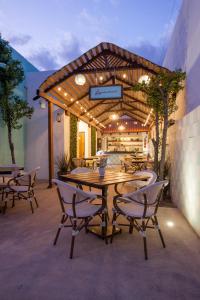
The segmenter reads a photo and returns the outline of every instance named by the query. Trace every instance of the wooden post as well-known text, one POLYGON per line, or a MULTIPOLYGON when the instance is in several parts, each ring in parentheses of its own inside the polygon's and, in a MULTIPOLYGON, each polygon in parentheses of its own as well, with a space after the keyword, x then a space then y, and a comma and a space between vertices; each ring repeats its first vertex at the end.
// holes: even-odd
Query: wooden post
POLYGON ((52 179, 54 175, 54 157, 53 140, 53 102, 52 104, 49 100, 48 103, 48 147, 49 165, 49 183, 48 188, 52 188, 52 179))

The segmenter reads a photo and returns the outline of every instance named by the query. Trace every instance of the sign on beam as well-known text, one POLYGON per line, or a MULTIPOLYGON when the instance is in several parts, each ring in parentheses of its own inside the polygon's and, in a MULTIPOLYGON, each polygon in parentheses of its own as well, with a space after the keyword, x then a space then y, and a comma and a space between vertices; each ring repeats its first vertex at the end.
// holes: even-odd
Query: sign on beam
POLYGON ((121 85, 107 85, 105 86, 91 86, 89 92, 89 99, 92 100, 96 100, 113 99, 121 99, 123 96, 123 86, 121 85))

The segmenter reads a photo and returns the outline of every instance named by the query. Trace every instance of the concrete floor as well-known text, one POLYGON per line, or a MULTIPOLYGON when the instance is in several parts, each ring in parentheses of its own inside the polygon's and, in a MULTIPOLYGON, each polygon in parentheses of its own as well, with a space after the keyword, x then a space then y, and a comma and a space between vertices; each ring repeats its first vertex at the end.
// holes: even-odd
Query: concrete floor
MULTIPOLYGON (((15 208, 8 208, 6 215, 0 214, 0 300, 21 300, 56 299, 74 300, 123 299, 149 299, 174 299, 189 300, 200 299, 200 243, 199 239, 176 208, 161 207, 159 211, 160 222, 166 242, 167 248, 163 249, 157 234, 152 230, 148 232, 148 240, 149 260, 145 261, 143 255, 143 246, 141 237, 136 231, 131 236, 124 229, 122 234, 115 237, 113 244, 105 245, 103 241, 90 234, 86 235, 83 231, 77 238, 73 260, 68 259, 69 249, 70 233, 69 229, 63 229, 56 248, 52 244, 60 217, 60 209, 55 188, 50 190, 45 189, 46 184, 40 182, 35 189, 40 207, 32 215, 28 203, 22 201, 17 203, 15 208), (174 227, 167 227, 167 221, 174 221, 174 227)), ((110 202, 112 195, 112 189, 110 195, 110 202)))

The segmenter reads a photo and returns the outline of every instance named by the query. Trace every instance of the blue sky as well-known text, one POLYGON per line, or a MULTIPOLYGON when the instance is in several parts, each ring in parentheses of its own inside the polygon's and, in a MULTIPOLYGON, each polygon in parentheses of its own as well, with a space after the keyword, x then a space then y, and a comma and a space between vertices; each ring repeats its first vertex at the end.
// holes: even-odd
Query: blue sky
POLYGON ((37 67, 42 70, 56 69, 64 65, 92 47, 103 41, 111 42, 128 49, 153 61, 161 64, 174 25, 181 5, 181 0, 0 0, 0 25, 2 37, 10 41, 11 45, 18 51, 28 59, 37 67))

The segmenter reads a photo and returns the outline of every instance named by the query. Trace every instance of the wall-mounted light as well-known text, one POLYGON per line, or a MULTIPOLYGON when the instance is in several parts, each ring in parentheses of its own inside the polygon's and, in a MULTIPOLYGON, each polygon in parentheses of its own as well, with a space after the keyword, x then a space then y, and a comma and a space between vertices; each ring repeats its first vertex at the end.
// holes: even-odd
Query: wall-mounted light
POLYGON ((46 101, 42 99, 39 101, 40 107, 41 109, 45 109, 46 107, 46 101))
POLYGON ((85 84, 86 83, 86 79, 84 75, 82 74, 77 74, 75 77, 75 82, 77 85, 81 85, 81 86, 85 84))
POLYGON ((58 112, 56 116, 56 120, 59 124, 61 121, 61 114, 58 112))

